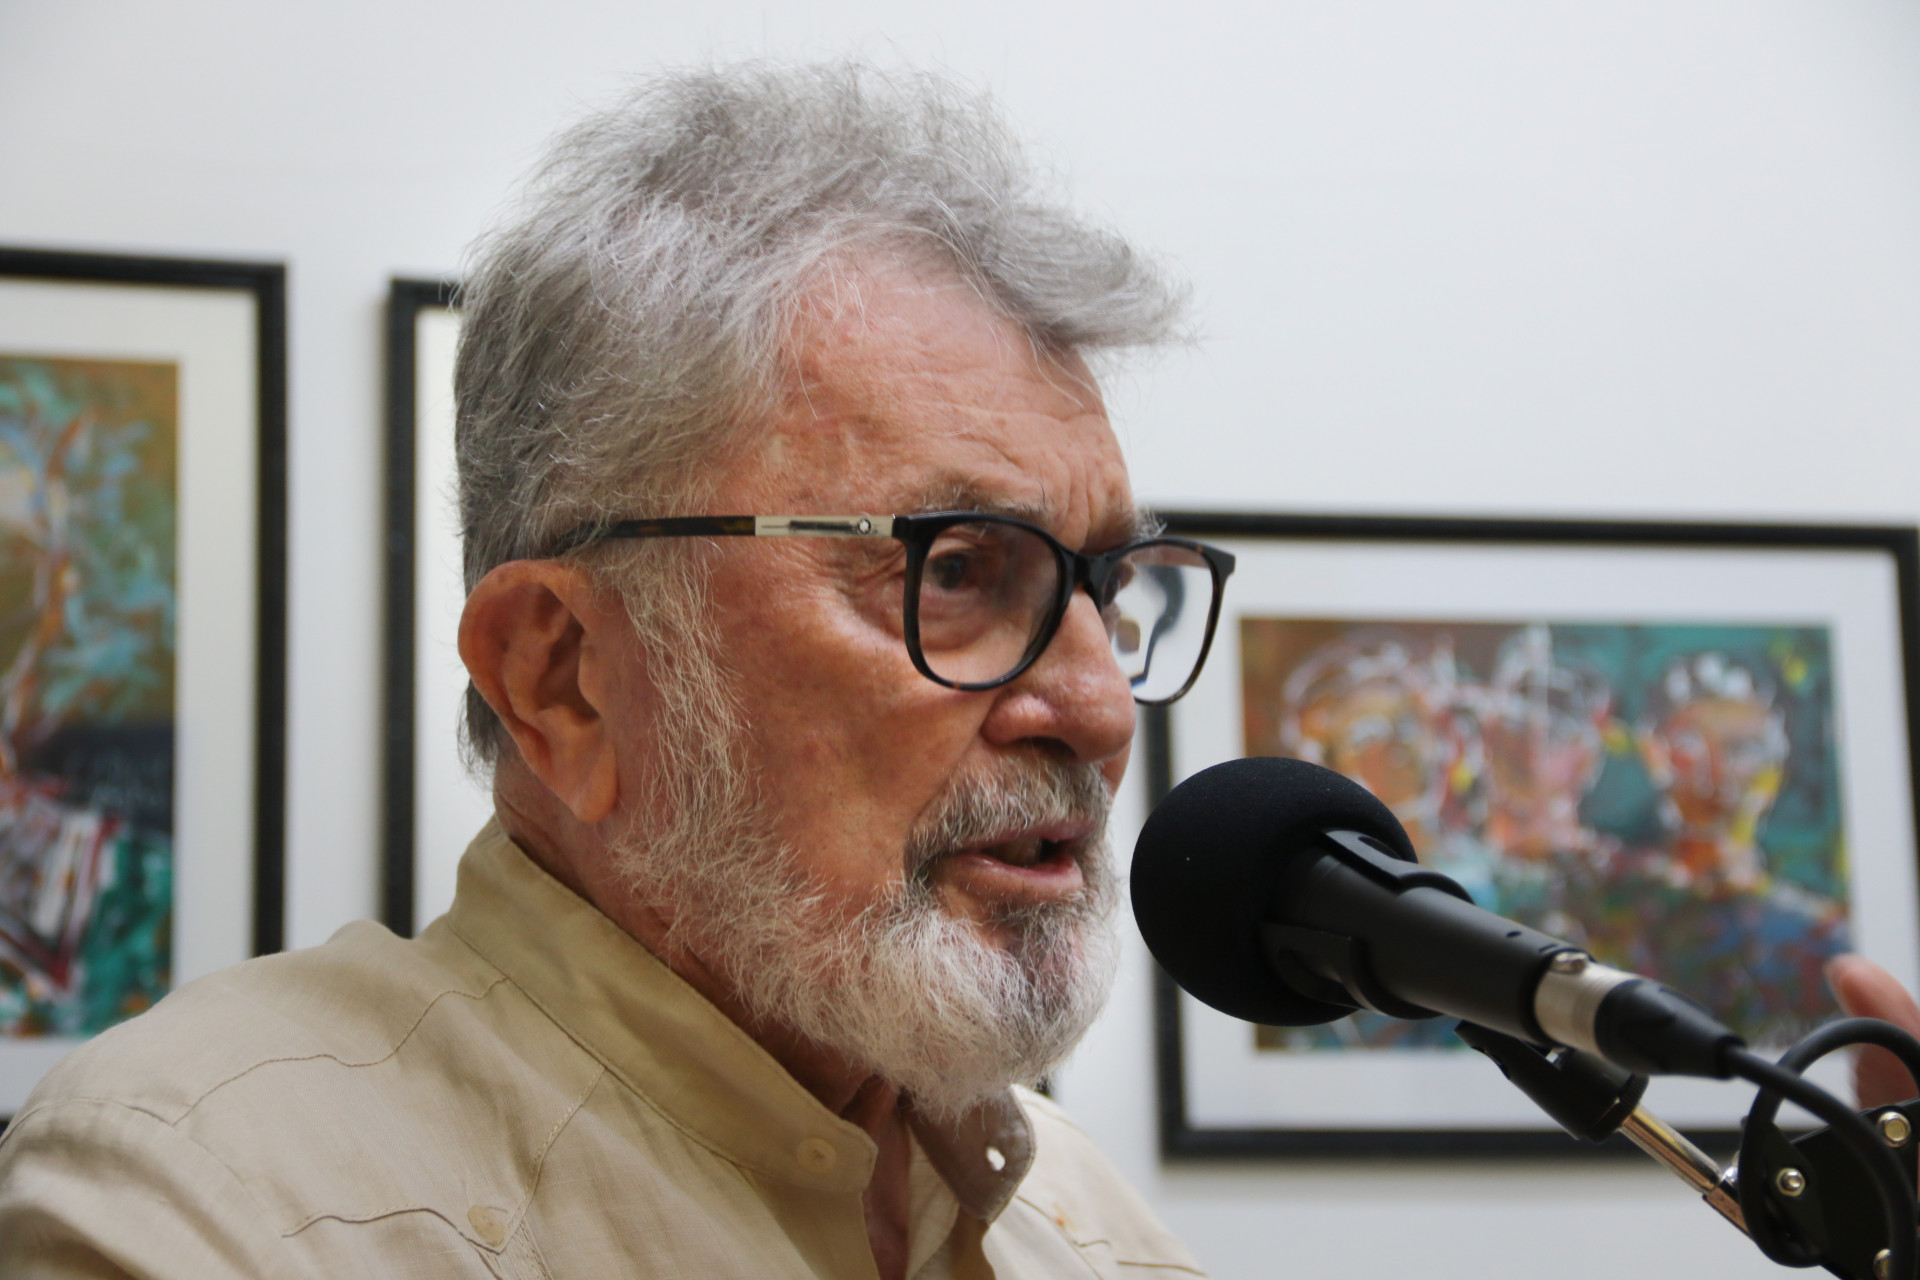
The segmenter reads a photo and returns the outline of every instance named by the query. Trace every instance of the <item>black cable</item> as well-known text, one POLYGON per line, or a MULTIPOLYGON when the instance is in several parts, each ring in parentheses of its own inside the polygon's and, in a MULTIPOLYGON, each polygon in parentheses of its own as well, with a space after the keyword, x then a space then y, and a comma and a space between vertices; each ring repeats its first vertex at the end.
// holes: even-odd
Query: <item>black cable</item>
MULTIPOLYGON (((1761 1089, 1742 1125, 1743 1139, 1738 1159, 1739 1185, 1756 1189, 1741 1201, 1751 1239, 1764 1255, 1780 1265, 1803 1267, 1818 1265, 1817 1256, 1799 1244, 1764 1204, 1764 1134, 1772 1127, 1782 1101, 1781 1095, 1761 1089)), ((1802 1075, 1815 1061, 1841 1048, 1873 1043, 1896 1054, 1920 1091, 1920 1041, 1892 1024, 1868 1017, 1837 1020, 1814 1030, 1781 1056, 1780 1066, 1802 1075)))
MULTIPOLYGON (((1757 1114, 1766 1100, 1776 1112, 1781 1098, 1792 1101, 1826 1123, 1862 1159, 1873 1180, 1886 1220, 1890 1255, 1887 1276, 1905 1280, 1914 1278, 1916 1226, 1915 1204, 1895 1157, 1862 1117, 1842 1101, 1785 1066, 1776 1064, 1744 1048, 1732 1046, 1725 1050, 1723 1064, 1736 1075, 1760 1086, 1764 1093, 1754 1106, 1757 1114)), ((1794 1260, 1775 1256, 1754 1230, 1757 1222, 1768 1221, 1757 1149, 1750 1136, 1742 1145, 1738 1191, 1742 1210, 1755 1241, 1772 1260, 1794 1266, 1814 1266, 1816 1259, 1794 1260)))
POLYGON ((1846 1018, 1823 1025, 1799 1041, 1780 1058, 1779 1065, 1802 1074, 1818 1059, 1838 1049, 1871 1043, 1892 1052, 1900 1059, 1920 1094, 1920 1040, 1893 1024, 1875 1018, 1846 1018))

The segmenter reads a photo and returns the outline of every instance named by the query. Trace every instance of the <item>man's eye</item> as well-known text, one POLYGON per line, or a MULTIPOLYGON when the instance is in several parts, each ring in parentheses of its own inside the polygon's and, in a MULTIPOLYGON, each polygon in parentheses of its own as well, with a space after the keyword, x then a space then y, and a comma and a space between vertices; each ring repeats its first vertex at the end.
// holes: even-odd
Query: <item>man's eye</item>
POLYGON ((973 554, 962 552, 946 552, 930 558, 923 573, 927 584, 941 591, 955 591, 965 587, 974 575, 976 564, 973 554))

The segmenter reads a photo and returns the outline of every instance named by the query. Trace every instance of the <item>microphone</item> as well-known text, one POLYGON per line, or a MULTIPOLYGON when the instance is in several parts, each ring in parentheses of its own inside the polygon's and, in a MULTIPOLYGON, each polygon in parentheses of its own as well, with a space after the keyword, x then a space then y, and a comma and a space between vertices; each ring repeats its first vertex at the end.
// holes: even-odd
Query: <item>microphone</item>
POLYGON ((1385 805, 1359 785, 1332 771, 1300 760, 1267 757, 1234 760, 1202 771, 1175 788, 1147 819, 1135 848, 1130 890, 1136 920, 1153 956, 1181 987, 1212 1008, 1254 1023, 1301 1026, 1333 1021, 1360 1007, 1407 1020, 1447 1015, 1539 1045, 1556 1045, 1596 1054, 1634 1073, 1733 1077, 1727 1054, 1745 1043, 1693 1002, 1654 981, 1600 964, 1575 946, 1478 907, 1456 881, 1418 863, 1406 832, 1385 805))

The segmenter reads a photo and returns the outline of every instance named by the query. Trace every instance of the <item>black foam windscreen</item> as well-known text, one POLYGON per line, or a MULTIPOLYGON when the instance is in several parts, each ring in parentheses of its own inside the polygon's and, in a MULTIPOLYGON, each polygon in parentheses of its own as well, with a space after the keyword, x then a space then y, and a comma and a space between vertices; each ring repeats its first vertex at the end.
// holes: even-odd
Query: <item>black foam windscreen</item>
POLYGON ((1286 876, 1327 830, 1350 830, 1372 836, 1410 861, 1416 856, 1403 827, 1387 808, 1362 786, 1329 769, 1296 759, 1263 757, 1233 760, 1201 771, 1177 786, 1150 815, 1136 844, 1131 871, 1131 897, 1136 920, 1151 952, 1176 983, 1203 1002, 1237 1018, 1270 1025, 1304 1026, 1333 1021, 1352 1009, 1308 998, 1275 975, 1260 948, 1259 925, 1271 919, 1286 876))

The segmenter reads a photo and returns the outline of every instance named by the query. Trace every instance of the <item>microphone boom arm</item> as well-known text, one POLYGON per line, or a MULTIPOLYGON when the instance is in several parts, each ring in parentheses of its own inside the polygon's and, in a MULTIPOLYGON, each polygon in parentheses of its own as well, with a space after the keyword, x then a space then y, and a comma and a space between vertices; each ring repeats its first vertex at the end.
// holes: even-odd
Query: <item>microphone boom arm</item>
POLYGON ((1798 1074, 1812 1060, 1845 1044, 1876 1043, 1895 1050, 1911 1067, 1920 1066, 1920 1043, 1888 1024, 1858 1018, 1825 1026, 1790 1051, 1778 1066, 1740 1050, 1739 1074, 1762 1086, 1745 1126, 1737 1162, 1724 1168, 1640 1103, 1648 1079, 1578 1049, 1547 1051, 1519 1039, 1463 1021, 1455 1030, 1462 1040, 1492 1060, 1506 1077, 1574 1137, 1600 1143, 1617 1131, 1699 1194, 1704 1202, 1751 1239, 1769 1259, 1786 1266, 1820 1266, 1852 1280, 1883 1280, 1911 1272, 1914 1250, 1915 1148, 1920 1146, 1920 1099, 1854 1113, 1798 1074), (1830 1124, 1790 1137, 1772 1123, 1780 1102, 1787 1093, 1830 1124))

